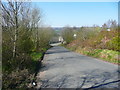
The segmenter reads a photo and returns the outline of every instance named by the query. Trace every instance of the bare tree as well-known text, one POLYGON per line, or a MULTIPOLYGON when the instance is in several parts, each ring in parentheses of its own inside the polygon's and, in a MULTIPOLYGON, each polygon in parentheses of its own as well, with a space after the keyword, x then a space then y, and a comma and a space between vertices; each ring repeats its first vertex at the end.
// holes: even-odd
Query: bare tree
POLYGON ((38 31, 39 33, 38 29, 39 31, 38 26, 40 25, 41 21, 41 16, 42 18, 41 11, 39 9, 35 8, 34 7, 31 13, 31 17, 32 21, 31 19, 32 23, 31 21, 31 26, 34 31, 35 37, 35 42, 36 46, 35 44, 36 49, 38 49, 39 44, 39 40, 38 31))
POLYGON ((18 26, 19 28, 18 21, 18 16, 20 12, 21 7, 23 2, 12 0, 6 0, 8 1, 7 4, 0 3, 2 7, 2 12, 3 18, 2 22, 3 20, 4 22, 3 21, 4 25, 7 25, 7 27, 12 28, 14 29, 14 33, 12 38, 13 42, 13 58, 16 57, 16 47, 17 49, 16 45, 18 34, 18 26))
POLYGON ((116 20, 108 20, 107 22, 102 25, 102 28, 105 30, 109 28, 110 29, 118 28, 116 27, 118 26, 116 20))

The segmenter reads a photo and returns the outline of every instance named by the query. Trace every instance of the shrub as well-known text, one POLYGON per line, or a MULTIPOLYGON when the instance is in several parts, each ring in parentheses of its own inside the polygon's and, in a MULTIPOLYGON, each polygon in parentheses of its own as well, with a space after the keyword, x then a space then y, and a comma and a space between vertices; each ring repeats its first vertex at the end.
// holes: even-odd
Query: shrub
POLYGON ((10 74, 4 74, 3 79, 4 77, 3 82, 3 87, 1 88, 5 89, 9 89, 10 90, 10 89, 19 88, 27 88, 27 86, 30 82, 31 80, 30 79, 34 76, 31 77, 27 69, 23 69, 25 70, 20 70, 12 71, 12 73, 10 74))
POLYGON ((112 50, 119 51, 120 51, 120 37, 116 36, 117 37, 112 38, 112 40, 110 40, 110 41, 105 44, 107 44, 107 48, 112 50))
POLYGON ((64 42, 65 40, 67 44, 68 44, 74 40, 74 35, 73 37, 74 33, 73 29, 69 27, 65 27, 63 31, 62 32, 62 36, 64 40, 64 42))
POLYGON ((27 32, 21 36, 17 42, 18 49, 19 51, 17 52, 24 53, 29 53, 33 50, 35 46, 33 40, 32 41, 30 32, 27 32))

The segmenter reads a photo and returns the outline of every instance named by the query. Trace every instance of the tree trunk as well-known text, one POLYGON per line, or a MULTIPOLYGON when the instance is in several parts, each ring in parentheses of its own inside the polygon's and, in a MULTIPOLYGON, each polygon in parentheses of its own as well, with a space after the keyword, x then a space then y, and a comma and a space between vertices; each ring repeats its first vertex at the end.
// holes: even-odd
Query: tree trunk
POLYGON ((17 57, 16 56, 16 45, 18 33, 18 16, 17 18, 18 11, 17 6, 17 2, 15 2, 15 13, 14 11, 15 15, 15 33, 14 37, 13 50, 13 58, 17 57))

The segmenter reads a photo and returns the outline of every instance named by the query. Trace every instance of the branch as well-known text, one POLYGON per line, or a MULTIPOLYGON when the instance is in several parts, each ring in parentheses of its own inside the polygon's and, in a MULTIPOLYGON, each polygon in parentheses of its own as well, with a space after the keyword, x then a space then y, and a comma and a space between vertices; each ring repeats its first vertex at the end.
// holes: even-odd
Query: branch
POLYGON ((3 9, 1 10, 5 11, 10 18, 11 21, 15 24, 9 12, 4 6, 2 3, 0 3, 3 9))

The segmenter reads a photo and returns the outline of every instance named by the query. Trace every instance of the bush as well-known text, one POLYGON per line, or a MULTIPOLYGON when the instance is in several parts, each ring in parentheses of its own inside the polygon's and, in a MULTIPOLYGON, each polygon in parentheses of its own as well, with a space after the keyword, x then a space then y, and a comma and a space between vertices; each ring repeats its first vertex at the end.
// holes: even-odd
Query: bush
POLYGON ((34 49, 35 45, 31 37, 31 32, 25 32, 25 31, 27 30, 23 31, 24 32, 26 33, 22 34, 19 38, 17 42, 18 50, 18 54, 19 52, 22 53, 29 53, 34 49))
POLYGON ((74 40, 66 46, 69 48, 69 49, 85 55, 96 57, 98 57, 105 60, 110 62, 119 64, 120 62, 120 58, 118 57, 120 53, 119 54, 120 48, 120 36, 119 38, 120 31, 120 27, 117 27, 115 23, 116 22, 110 24, 113 26, 108 28, 110 28, 110 31, 107 31, 108 27, 104 28, 98 27, 96 29, 92 27, 80 27, 82 28, 78 31, 76 40, 74 40))
POLYGON ((74 30, 73 29, 69 27, 65 27, 63 31, 62 32, 62 36, 64 40, 64 42, 65 40, 67 44, 68 44, 74 40, 74 35, 73 37, 74 33, 74 30))
POLYGON ((11 90, 9 89, 20 88, 27 88, 28 84, 30 83, 33 76, 30 75, 27 69, 23 69, 25 70, 20 70, 12 71, 12 73, 10 74, 4 74, 3 79, 4 77, 3 82, 3 87, 2 88, 7 90, 7 89, 11 90))
POLYGON ((112 40, 110 40, 110 41, 105 44, 107 44, 107 48, 112 50, 119 51, 120 51, 120 37, 116 36, 117 37, 112 38, 112 40))

